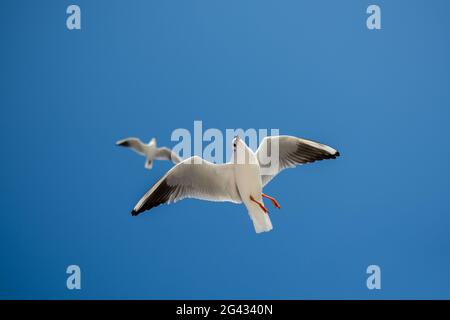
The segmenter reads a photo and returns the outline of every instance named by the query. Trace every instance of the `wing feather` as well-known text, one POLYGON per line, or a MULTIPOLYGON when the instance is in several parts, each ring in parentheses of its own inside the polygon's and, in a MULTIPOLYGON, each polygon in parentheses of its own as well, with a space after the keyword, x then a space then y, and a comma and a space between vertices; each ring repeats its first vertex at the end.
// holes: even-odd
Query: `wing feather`
POLYGON ((127 138, 116 142, 116 145, 129 148, 141 155, 145 155, 145 146, 140 139, 131 137, 133 138, 127 138))
POLYGON ((162 148, 158 148, 155 154, 155 159, 162 160, 168 160, 173 162, 176 164, 181 162, 181 160, 178 156, 178 155, 168 148, 166 147, 160 147, 162 148))
POLYGON ((298 165, 309 163, 326 159, 334 159, 341 155, 338 151, 326 145, 310 140, 289 136, 271 136, 263 139, 256 153, 259 162, 262 168, 264 168, 264 163, 270 164, 262 159, 267 159, 271 156, 271 152, 278 148, 279 154, 277 165, 273 171, 267 170, 271 173, 261 175, 263 186, 264 186, 280 172, 284 169, 294 167, 298 165))
POLYGON ((234 175, 232 164, 214 164, 202 159, 198 157, 192 157, 183 161, 175 166, 170 170, 143 196, 132 211, 132 215, 137 215, 161 204, 175 202, 185 198, 193 198, 211 201, 228 201, 240 204, 241 200, 235 184, 234 175))

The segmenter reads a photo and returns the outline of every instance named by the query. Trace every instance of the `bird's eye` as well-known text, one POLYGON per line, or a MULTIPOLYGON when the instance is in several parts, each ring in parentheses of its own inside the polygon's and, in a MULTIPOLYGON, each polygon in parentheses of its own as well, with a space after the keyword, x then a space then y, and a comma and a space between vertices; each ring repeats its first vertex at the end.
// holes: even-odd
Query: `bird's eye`
POLYGON ((236 143, 235 144, 234 142, 233 147, 236 148, 236 143))

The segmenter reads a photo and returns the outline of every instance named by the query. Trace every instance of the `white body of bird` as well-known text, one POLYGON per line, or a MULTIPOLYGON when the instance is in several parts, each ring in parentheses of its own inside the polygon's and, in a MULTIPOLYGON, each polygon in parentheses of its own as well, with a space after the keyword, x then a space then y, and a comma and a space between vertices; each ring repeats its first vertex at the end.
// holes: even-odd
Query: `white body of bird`
POLYGON ((261 209, 261 208, 253 199, 263 204, 262 195, 262 187, 260 167, 255 154, 241 139, 235 139, 233 154, 234 172, 236 186, 243 202, 247 209, 254 226, 256 232, 258 233, 272 230, 272 224, 268 214, 261 209))

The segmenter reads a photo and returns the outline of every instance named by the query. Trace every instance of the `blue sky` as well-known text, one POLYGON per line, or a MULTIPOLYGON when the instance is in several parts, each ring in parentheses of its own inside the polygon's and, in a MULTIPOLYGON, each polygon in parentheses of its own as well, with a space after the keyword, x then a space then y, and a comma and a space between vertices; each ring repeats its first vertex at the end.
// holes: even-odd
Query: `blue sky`
POLYGON ((366 28, 366 8, 372 1, 234 1, 105 1, 20 1, 2 1, 0 5, 1 59, 0 131, 2 136, 0 178, 0 298, 276 298, 303 299, 450 298, 450 238, 449 157, 450 55, 448 1, 375 1, 382 9, 382 30, 371 31, 366 28), (271 212, 274 231, 256 236, 244 206, 187 200, 134 217, 128 214, 140 196, 172 166, 158 161, 151 172, 143 168, 144 159, 114 146, 116 140, 130 135, 148 140, 155 135, 161 145, 173 146, 170 136, 174 128, 192 129, 194 120, 202 120, 204 128, 277 128, 282 133, 318 140, 340 150, 342 157, 282 172, 264 191, 277 198, 283 209, 271 212), (366 286, 366 268, 373 263, 382 267, 382 290, 369 291, 366 286), (78 264, 82 271, 82 291, 66 290, 66 266, 78 264), (66 30, 66 7, 75 2, 82 10, 82 30, 66 30))

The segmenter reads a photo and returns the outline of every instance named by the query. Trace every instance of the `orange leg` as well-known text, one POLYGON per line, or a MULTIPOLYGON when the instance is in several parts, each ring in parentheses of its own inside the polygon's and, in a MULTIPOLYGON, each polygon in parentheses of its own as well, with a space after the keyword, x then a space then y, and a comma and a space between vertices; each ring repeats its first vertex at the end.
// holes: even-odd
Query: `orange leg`
POLYGON ((270 200, 273 204, 273 205, 279 209, 282 207, 279 204, 274 198, 264 194, 265 193, 262 193, 262 197, 264 197, 270 200))
POLYGON ((260 202, 254 199, 253 196, 250 195, 250 200, 254 202, 259 205, 259 206, 264 212, 265 213, 267 214, 268 212, 267 208, 265 208, 263 204, 260 202))

